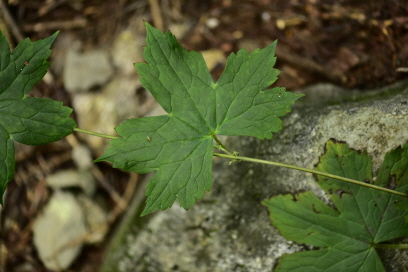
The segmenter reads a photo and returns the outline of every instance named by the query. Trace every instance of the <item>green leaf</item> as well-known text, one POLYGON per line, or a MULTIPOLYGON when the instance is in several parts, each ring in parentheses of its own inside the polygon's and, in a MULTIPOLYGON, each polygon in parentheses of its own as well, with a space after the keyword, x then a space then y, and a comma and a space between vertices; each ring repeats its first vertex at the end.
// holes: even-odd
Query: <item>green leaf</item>
POLYGON ((142 216, 159 209, 167 209, 177 199, 182 207, 188 209, 212 187, 212 176, 213 135, 245 135, 257 137, 261 139, 272 139, 272 133, 282 129, 282 121, 278 118, 290 111, 290 106, 302 95, 290 93, 279 87, 266 90, 277 78, 279 71, 273 68, 275 61, 274 53, 276 42, 262 50, 256 50, 250 54, 243 50, 229 56, 225 70, 218 82, 214 83, 201 54, 193 51, 187 52, 170 32, 164 34, 146 23, 147 37, 147 46, 144 51, 144 57, 147 62, 134 65, 141 77, 141 81, 146 89, 148 89, 169 115, 128 120, 115 129, 123 137, 111 141, 111 146, 97 161, 106 160, 114 163, 114 167, 139 173, 156 172, 147 187, 147 204, 142 216))
MULTIPOLYGON (((387 155, 380 171, 379 176, 383 182, 388 182, 380 185, 384 186, 385 185, 392 188, 401 183, 405 184, 408 183, 408 143, 403 148, 399 148, 395 150, 390 151, 387 155)), ((405 218, 408 223, 408 198, 403 198, 395 203, 397 207, 404 210, 407 214, 405 218)), ((407 191, 404 192, 407 193, 407 191)))
POLYGON ((15 165, 14 150, 13 140, 28 145, 38 145, 56 141, 72 133, 73 128, 76 127, 75 121, 68 117, 72 111, 72 109, 62 106, 63 103, 51 100, 35 98, 26 96, 38 81, 46 74, 49 63, 46 61, 51 52, 49 48, 56 37, 58 32, 46 39, 32 42, 28 38, 19 43, 11 54, 8 42, 0 30, 0 204, 2 204, 2 196, 6 188, 6 184, 13 178, 15 165))
MULTIPOLYGON (((319 250, 301 252, 282 256, 275 271, 385 271, 378 255, 373 245, 404 236, 408 234, 408 225, 405 221, 406 211, 398 209, 394 203, 402 197, 337 180, 319 176, 317 180, 333 202, 335 209, 328 206, 310 192, 294 195, 281 195, 262 201, 269 209, 272 223, 286 239, 319 247, 319 250)), ((336 143, 329 141, 326 146, 326 152, 321 158, 316 170, 358 180, 372 183, 372 176, 371 159, 365 154, 349 149, 347 144, 336 143)), ((408 188, 408 161, 405 156, 408 151, 408 144, 402 148, 386 153, 383 166, 373 184, 383 186, 392 181, 397 191, 405 192, 408 188)))

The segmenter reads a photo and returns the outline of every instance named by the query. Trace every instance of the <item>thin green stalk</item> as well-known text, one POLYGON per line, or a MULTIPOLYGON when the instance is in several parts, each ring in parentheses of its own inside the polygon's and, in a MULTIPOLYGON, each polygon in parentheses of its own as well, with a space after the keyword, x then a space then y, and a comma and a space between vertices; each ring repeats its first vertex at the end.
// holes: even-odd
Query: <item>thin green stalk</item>
MULTIPOLYGON (((231 159, 235 161, 239 160, 244 161, 259 163, 273 165, 293 169, 311 173, 335 179, 340 180, 374 189, 379 190, 397 195, 407 197, 407 195, 401 192, 396 191, 378 186, 367 183, 362 182, 323 172, 297 166, 281 163, 263 160, 246 157, 237 156, 233 154, 227 149, 224 146, 214 134, 213 138, 217 143, 219 148, 229 154, 214 153, 213 155, 216 156, 231 159)), ((119 138, 119 137, 95 132, 82 129, 78 128, 74 128, 74 132, 75 131, 95 136, 104 138, 113 139, 119 138)))
POLYGON ((372 247, 376 248, 387 249, 408 249, 408 244, 372 244, 372 247))
POLYGON ((276 162, 257 159, 246 157, 235 156, 231 155, 218 153, 214 153, 213 155, 218 157, 227 158, 235 160, 239 160, 257 163, 273 165, 293 169, 311 173, 335 179, 340 180, 347 182, 374 189, 401 196, 407 197, 407 195, 401 192, 400 192, 382 187, 367 183, 362 182, 347 178, 319 171, 292 165, 281 163, 276 162))
POLYGON ((216 136, 217 135, 212 135, 212 137, 218 145, 219 146, 215 147, 223 151, 232 156, 234 156, 233 153, 230 152, 221 142, 216 136))
POLYGON ((120 137, 108 135, 100 133, 95 132, 82 129, 78 128, 74 128, 74 132, 75 131, 91 135, 104 138, 111 139, 115 139, 120 137))

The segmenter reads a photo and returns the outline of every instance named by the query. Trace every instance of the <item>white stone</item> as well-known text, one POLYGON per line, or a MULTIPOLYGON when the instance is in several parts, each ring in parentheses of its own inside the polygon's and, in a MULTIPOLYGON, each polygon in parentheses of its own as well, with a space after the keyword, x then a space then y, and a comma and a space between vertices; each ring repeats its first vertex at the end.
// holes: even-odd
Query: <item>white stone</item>
MULTIPOLYGON (((137 117, 139 104, 135 92, 136 88, 140 84, 136 77, 132 78, 125 75, 120 76, 118 75, 99 92, 86 93, 76 94, 72 99, 73 107, 77 115, 77 122, 79 127, 89 130, 109 135, 118 136, 114 128, 126 119, 137 117)), ((80 137, 87 142, 87 144, 98 157, 108 147, 108 139, 97 137, 90 135, 81 134, 80 137)))
POLYGON ((86 224, 89 232, 85 241, 92 244, 97 243, 103 241, 106 234, 109 229, 109 226, 107 220, 107 214, 102 208, 89 198, 84 195, 78 195, 77 199, 81 206, 85 215, 86 224))
POLYGON ((92 158, 91 150, 86 146, 84 145, 78 145, 73 148, 72 153, 72 157, 75 164, 80 170, 87 170, 91 169, 93 165, 92 158))
POLYGON ((79 92, 85 92, 94 87, 101 86, 108 82, 113 73, 113 68, 109 60, 108 54, 104 51, 100 50, 96 50, 84 53, 81 53, 74 49, 72 49, 67 53, 64 70, 64 83, 66 90, 72 93, 79 92))
POLYGON ((206 23, 207 27, 211 29, 213 29, 217 27, 220 23, 219 19, 217 18, 212 17, 210 18, 206 21, 206 23))
POLYGON ((120 73, 131 76, 136 77, 136 71, 134 67, 134 63, 140 62, 144 62, 142 55, 143 52, 144 38, 135 34, 134 31, 128 30, 124 30, 117 36, 112 48, 111 52, 114 65, 118 68, 120 73))
POLYGON ((34 244, 37 249, 40 258, 44 264, 48 269, 58 271, 67 269, 80 252, 82 244, 79 240, 86 235, 87 232, 82 210, 74 196, 68 193, 60 191, 56 191, 48 203, 44 208, 42 214, 38 217, 33 225, 34 244))
POLYGON ((87 195, 91 195, 94 193, 96 185, 91 173, 86 171, 68 170, 62 170, 46 177, 46 182, 48 186, 54 189, 57 189, 69 187, 77 187, 81 188, 83 192, 87 195))
POLYGON ((210 71, 217 67, 217 65, 225 65, 226 61, 226 58, 223 51, 218 49, 209 49, 211 50, 202 51, 201 54, 202 54, 207 66, 207 67, 210 71))

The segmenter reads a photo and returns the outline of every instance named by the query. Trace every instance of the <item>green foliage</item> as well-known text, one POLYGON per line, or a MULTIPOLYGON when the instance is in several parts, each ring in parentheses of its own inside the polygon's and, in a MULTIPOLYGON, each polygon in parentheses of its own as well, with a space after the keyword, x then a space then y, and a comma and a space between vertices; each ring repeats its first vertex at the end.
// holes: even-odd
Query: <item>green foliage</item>
MULTIPOLYGON (((408 225, 405 220, 407 212, 396 207, 395 202, 401 197, 349 183, 318 176, 318 183, 327 193, 335 206, 335 209, 329 207, 310 192, 294 195, 283 195, 277 196, 263 202, 269 209, 272 223, 286 239, 319 247, 319 250, 301 252, 281 257, 275 271, 300 271, 304 272, 317 271, 385 271, 374 247, 378 243, 404 236, 408 234, 408 225)), ((371 160, 366 154, 362 154, 348 148, 347 144, 336 143, 329 141, 326 146, 326 152, 321 158, 317 170, 375 184, 381 186, 395 187, 397 191, 404 192, 408 189, 408 144, 403 147, 387 153, 378 175, 374 182, 372 176, 371 160)))
POLYGON ((13 140, 28 145, 38 145, 56 141, 72 133, 73 128, 76 126, 75 121, 68 117, 72 111, 70 108, 62 106, 63 103, 51 100, 35 98, 26 96, 38 81, 46 74, 49 64, 46 60, 49 56, 51 51, 49 49, 58 32, 46 39, 32 42, 28 38, 18 44, 18 45, 11 54, 9 44, 0 30, 0 204, 2 204, 2 197, 6 188, 6 184, 13 178, 15 165, 14 150, 14 145, 13 140))
POLYGON ((277 78, 279 71, 273 68, 276 60, 274 56, 276 42, 261 50, 256 50, 249 55, 245 49, 230 55, 224 72, 218 82, 214 83, 201 54, 193 51, 187 52, 170 32, 164 34, 146 23, 147 35, 147 46, 144 51, 144 57, 147 62, 134 65, 141 77, 141 81, 146 89, 150 91, 168 115, 127 120, 115 129, 122 137, 109 142, 111 146, 97 161, 106 160, 114 163, 114 167, 139 173, 156 172, 147 187, 147 204, 142 216, 159 209, 165 209, 171 206, 177 198, 181 206, 188 210, 194 203, 196 198, 200 199, 212 184, 213 135, 246 135, 264 139, 272 139, 272 133, 282 130, 282 121, 278 118, 290 111, 290 107, 301 95, 290 93, 279 87, 266 90, 277 78))
MULTIPOLYGON (((389 181, 389 186, 393 187, 399 182, 408 180, 408 149, 405 144, 404 148, 399 148, 395 150, 390 151, 389 160, 385 161, 383 166, 384 170, 380 173, 385 176, 380 179, 385 180, 387 176, 392 178, 389 181)), ((403 198, 395 203, 397 207, 403 209, 406 213, 406 221, 408 224, 408 198, 403 198)))
MULTIPOLYGON (((283 128, 280 118, 290 111, 290 106, 303 95, 290 93, 279 87, 267 89, 277 78, 279 71, 273 68, 276 60, 274 56, 276 42, 261 50, 257 49, 250 54, 244 49, 229 56, 225 70, 218 82, 214 83, 201 54, 193 51, 187 52, 170 32, 164 34, 146 23, 147 37, 147 46, 144 51, 145 63, 139 63, 135 65, 145 88, 150 91, 168 115, 127 120, 115 129, 122 136, 111 141, 110 146, 97 161, 107 160, 114 163, 114 167, 139 173, 156 172, 147 187, 147 204, 142 215, 170 207, 177 198, 182 207, 188 209, 210 189, 212 184, 213 140, 223 149, 215 135, 252 136, 261 139, 270 139, 283 128)), ((335 208, 331 208, 310 192, 293 195, 276 196, 262 202, 268 207, 273 224, 287 239, 319 247, 319 250, 303 252, 282 256, 275 271, 385 271, 375 249, 378 244, 408 234, 408 201, 396 195, 321 176, 317 180, 330 198, 335 208)), ((6 37, 0 32, 0 205, 7 183, 13 178, 15 165, 13 140, 27 145, 39 145, 58 140, 72 133, 77 124, 68 117, 73 110, 56 101, 29 97, 28 93, 47 71, 51 45, 58 33, 46 39, 34 42, 27 39, 20 43, 11 54, 6 37)), ((347 145, 329 141, 316 170, 405 192, 408 188, 408 144, 386 154, 383 164, 374 182, 372 176, 371 159, 366 155, 349 149, 347 145)), ((113 136, 87 132, 91 134, 112 138, 113 136)), ((238 157, 245 160, 261 162, 253 159, 238 157)), ((304 172, 309 169, 296 167, 304 172)), ((228 158, 237 158, 235 153, 228 158)))

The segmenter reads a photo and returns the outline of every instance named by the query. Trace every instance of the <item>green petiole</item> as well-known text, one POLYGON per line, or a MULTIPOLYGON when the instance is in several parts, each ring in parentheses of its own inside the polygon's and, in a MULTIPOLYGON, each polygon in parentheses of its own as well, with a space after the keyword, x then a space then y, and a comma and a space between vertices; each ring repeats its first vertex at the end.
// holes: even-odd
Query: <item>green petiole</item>
MULTIPOLYGON (((231 159, 235 161, 246 161, 251 162, 271 165, 293 169, 306 172, 323 176, 351 183, 370 188, 393 194, 405 197, 408 197, 405 193, 400 192, 386 188, 367 183, 362 182, 347 178, 319 171, 301 167, 282 163, 264 160, 246 157, 237 156, 234 151, 234 154, 227 150, 224 146, 214 134, 213 138, 218 144, 217 148, 219 148, 229 154, 215 153, 213 154, 214 156, 231 159)), ((78 128, 74 128, 74 132, 75 131, 99 137, 110 139, 115 139, 120 137, 94 132, 78 128)))
POLYGON ((231 155, 218 153, 214 153, 214 156, 236 160, 246 161, 250 162, 266 164, 278 166, 293 169, 311 173, 335 179, 340 180, 351 183, 370 188, 401 196, 406 197, 408 196, 401 192, 370 184, 339 176, 323 172, 297 166, 281 163, 269 161, 257 159, 246 157, 235 156, 231 155))
POLYGON ((115 139, 120 137, 114 136, 113 136, 105 134, 95 132, 82 129, 78 128, 75 128, 72 130, 86 134, 95 136, 109 139, 115 139))

